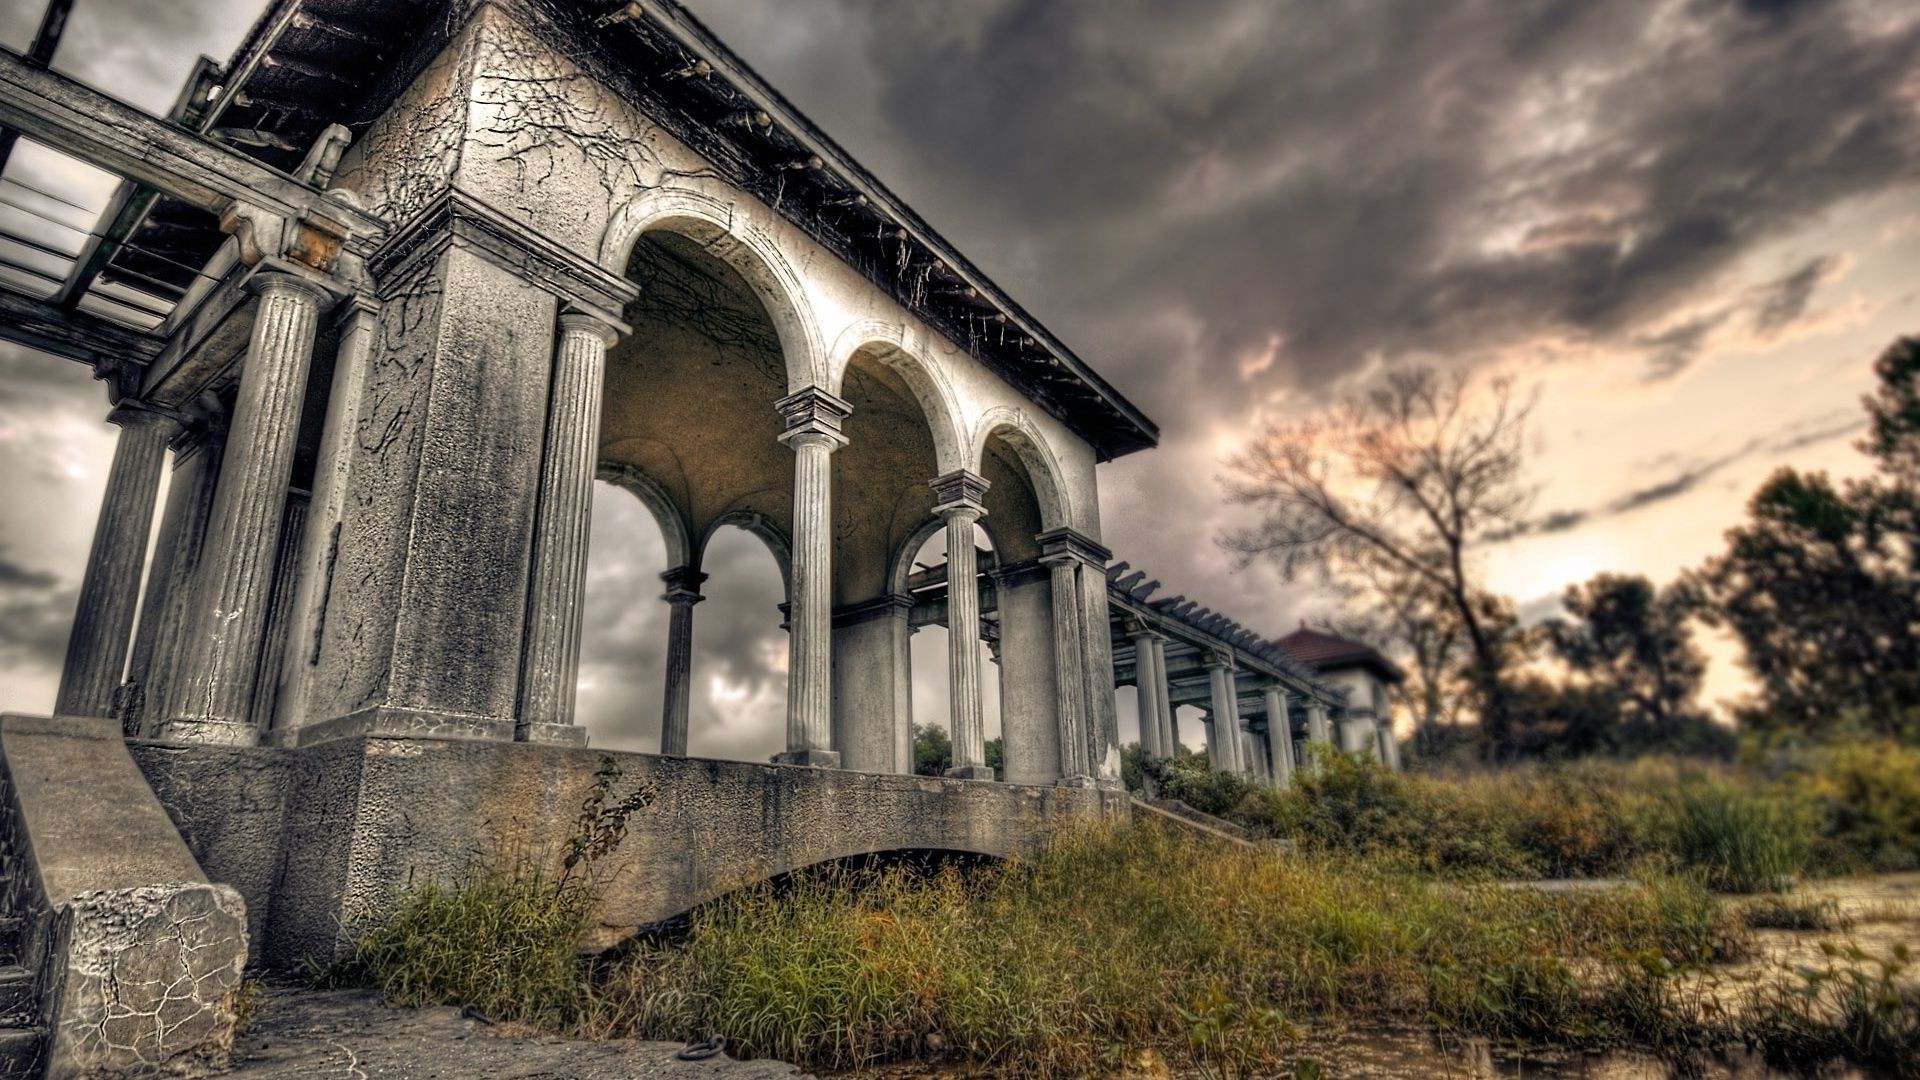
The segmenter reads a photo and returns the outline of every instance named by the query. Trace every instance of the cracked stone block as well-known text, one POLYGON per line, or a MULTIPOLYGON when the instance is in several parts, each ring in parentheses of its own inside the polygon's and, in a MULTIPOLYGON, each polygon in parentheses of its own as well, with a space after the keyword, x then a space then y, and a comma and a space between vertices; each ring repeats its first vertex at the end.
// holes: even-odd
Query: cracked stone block
POLYGON ((112 1076, 162 1071, 177 1075, 223 1069, 232 1046, 235 1021, 234 1006, 247 955, 245 903, 231 886, 187 882, 82 893, 55 910, 54 945, 46 976, 49 1011, 48 1077, 112 1076))

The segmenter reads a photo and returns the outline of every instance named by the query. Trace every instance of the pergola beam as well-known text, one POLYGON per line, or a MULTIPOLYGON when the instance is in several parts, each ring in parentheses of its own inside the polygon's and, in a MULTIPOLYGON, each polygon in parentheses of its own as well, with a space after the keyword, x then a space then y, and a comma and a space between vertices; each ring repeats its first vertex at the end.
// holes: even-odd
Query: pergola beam
POLYGON ((69 309, 0 287, 0 339, 84 363, 125 362, 141 365, 149 364, 162 350, 162 339, 79 310, 69 309))
POLYGON ((17 52, 0 47, 0 124, 61 152, 150 187, 190 205, 217 214, 237 200, 295 220, 314 215, 345 225, 351 248, 368 252, 386 234, 384 220, 314 189, 280 171, 55 72, 32 65, 17 52))

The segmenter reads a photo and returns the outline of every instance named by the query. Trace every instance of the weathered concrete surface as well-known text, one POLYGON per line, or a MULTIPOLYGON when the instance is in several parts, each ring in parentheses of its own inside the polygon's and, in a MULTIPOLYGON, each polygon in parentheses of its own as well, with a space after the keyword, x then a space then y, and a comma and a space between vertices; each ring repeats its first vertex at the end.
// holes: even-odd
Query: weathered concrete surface
POLYGON ((233 993, 239 985, 246 957, 244 903, 230 886, 200 883, 154 885, 85 893, 55 907, 48 965, 41 970, 42 995, 50 1019, 49 1077, 112 1075, 161 1068, 180 1072, 195 1066, 218 1067, 226 1062, 234 1031, 233 993))
POLYGON ((602 865, 601 942, 610 942, 743 885, 818 863, 878 852, 910 850, 954 851, 1004 857, 1034 852, 1053 832, 1072 823, 1129 813, 1124 793, 663 757, 544 744, 370 737, 292 748, 224 748, 134 744, 133 754, 210 873, 235 885, 265 920, 259 956, 276 968, 339 955, 356 931, 387 912, 411 882, 450 878, 479 858, 552 858, 576 832, 579 810, 602 767, 616 769, 615 801, 641 784, 653 786, 655 802, 632 817, 625 840, 602 865))
POLYGON ((118 724, 107 718, 0 716, 0 770, 4 770, 4 816, 13 864, 6 900, 7 912, 27 920, 25 962, 36 972, 49 1076, 77 1076, 221 1060, 231 1044, 234 997, 248 953, 245 906, 235 889, 209 883, 127 752, 118 724))
POLYGON ((290 989, 270 989, 254 1024, 236 1048, 234 1076, 246 1080, 302 1080, 322 1076, 379 1080, 489 1077, 498 1080, 563 1077, 590 1080, 713 1078, 717 1080, 775 1080, 803 1075, 791 1066, 771 1061, 740 1062, 724 1056, 693 1062, 675 1060, 680 1044, 627 1040, 583 1041, 511 1033, 461 1016, 459 1008, 391 1009, 364 991, 316 992, 290 989))

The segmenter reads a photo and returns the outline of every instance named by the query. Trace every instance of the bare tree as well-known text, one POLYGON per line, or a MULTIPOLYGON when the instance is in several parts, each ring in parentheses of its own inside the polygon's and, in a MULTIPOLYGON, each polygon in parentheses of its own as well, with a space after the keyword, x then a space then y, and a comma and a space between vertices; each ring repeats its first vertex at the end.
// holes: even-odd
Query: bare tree
MULTIPOLYGON (((1395 691, 1413 719, 1415 740, 1427 740, 1443 727, 1451 727, 1458 719, 1462 686, 1459 676, 1465 643, 1460 624, 1440 594, 1427 581, 1394 568, 1371 565, 1357 567, 1357 577, 1337 583, 1343 596, 1364 605, 1332 623, 1335 633, 1375 645, 1405 661, 1408 677, 1395 691)), ((1421 742, 1423 753, 1434 748, 1421 742)))
POLYGON ((1221 541, 1245 560, 1272 559, 1289 581, 1310 573, 1331 584, 1369 589, 1382 609, 1426 597, 1436 634, 1451 622, 1466 642, 1467 671, 1490 750, 1504 748, 1512 725, 1505 676, 1516 637, 1504 604, 1481 588, 1473 552, 1487 538, 1519 527, 1533 495, 1522 479, 1524 434, 1533 399, 1518 399, 1509 381, 1495 380, 1482 387, 1464 374, 1443 374, 1425 366, 1391 369, 1367 390, 1339 403, 1317 420, 1269 427, 1229 464, 1229 498, 1260 512, 1259 525, 1225 535, 1221 541))

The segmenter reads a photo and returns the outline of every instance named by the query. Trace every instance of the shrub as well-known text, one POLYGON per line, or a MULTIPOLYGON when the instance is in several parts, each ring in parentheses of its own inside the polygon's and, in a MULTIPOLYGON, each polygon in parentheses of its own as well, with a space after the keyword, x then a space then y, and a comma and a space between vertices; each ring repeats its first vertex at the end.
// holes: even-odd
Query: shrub
POLYGON ((1837 871, 1888 872, 1920 869, 1920 748, 1888 742, 1879 742, 1823 747, 1793 778, 1793 787, 1819 821, 1818 862, 1837 871))
POLYGON ((1779 888, 1805 867, 1813 843, 1810 824, 1784 800, 1749 791, 1725 781, 1701 775, 1683 784, 1654 811, 1653 824, 1659 835, 1658 846, 1685 866, 1699 870, 1713 888, 1747 894, 1779 888))

